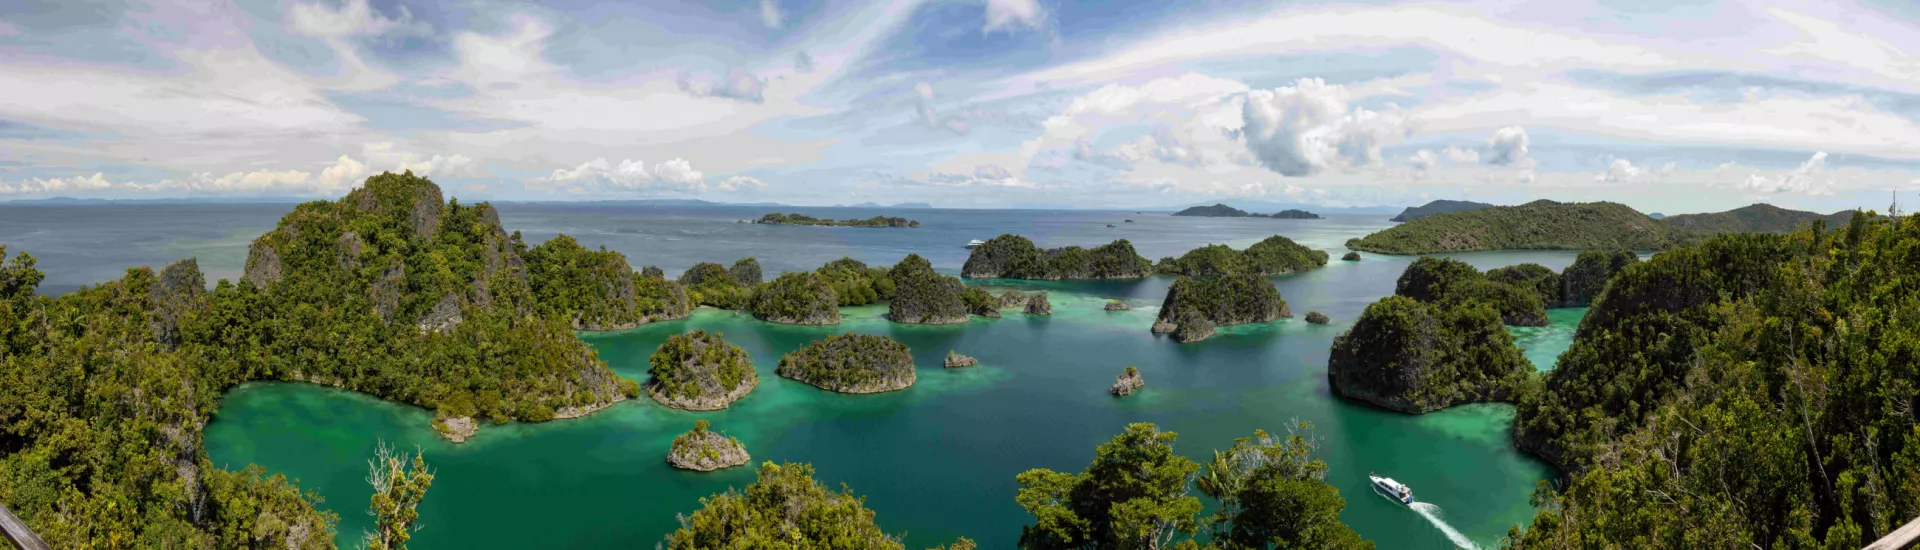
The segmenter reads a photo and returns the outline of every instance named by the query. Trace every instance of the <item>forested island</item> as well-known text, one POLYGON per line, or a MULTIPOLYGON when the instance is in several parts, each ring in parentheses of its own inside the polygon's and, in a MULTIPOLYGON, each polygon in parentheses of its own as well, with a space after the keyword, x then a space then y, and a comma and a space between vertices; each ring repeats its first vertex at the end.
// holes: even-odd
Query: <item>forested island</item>
POLYGON ((1162 258, 1154 268, 1160 273, 1198 277, 1207 277, 1232 274, 1278 275, 1298 272, 1325 266, 1329 256, 1325 251, 1312 250, 1285 237, 1275 235, 1262 240, 1242 251, 1233 249, 1225 245, 1211 245, 1192 250, 1178 258, 1162 258))
POLYGON ((1042 280, 1139 278, 1151 275, 1155 271, 1152 262, 1138 254, 1128 240, 1122 239, 1089 250, 1076 246, 1041 250, 1030 240, 1019 235, 1003 234, 972 250, 962 269, 962 278, 996 278, 1042 280))
POLYGON ((778 375, 836 392, 862 394, 900 390, 912 385, 917 377, 908 347, 888 337, 860 334, 838 334, 817 341, 781 357, 777 371, 778 375))
POLYGON ((1424 205, 1416 207, 1408 207, 1399 214, 1389 220, 1395 222, 1407 222, 1434 215, 1444 214, 1482 209, 1495 206, 1491 204, 1468 201, 1442 200, 1432 201, 1424 205))
POLYGON ((656 272, 651 274, 634 272, 621 253, 604 249, 590 250, 580 246, 574 238, 562 234, 551 240, 527 250, 524 259, 531 291, 541 313, 566 318, 574 329, 595 331, 628 329, 649 322, 686 317, 691 310, 689 296, 681 286, 668 282, 656 272))
POLYGON ((811 325, 839 324, 841 317, 839 310, 840 300, 834 287, 827 278, 817 273, 789 272, 781 275, 770 282, 754 287, 749 300, 748 309, 757 319, 777 323, 811 325))
POLYGON ((1247 212, 1224 204, 1217 204, 1209 206, 1197 206, 1186 208, 1171 215, 1175 216, 1196 217, 1260 217, 1280 219, 1324 219, 1320 215, 1303 210, 1295 209, 1287 209, 1268 215, 1247 212))
POLYGON ((888 319, 895 323, 918 324, 948 324, 963 323, 970 320, 970 311, 962 297, 967 288, 957 277, 941 275, 934 271, 928 261, 916 254, 908 254, 888 272, 895 289, 893 298, 889 302, 888 319))
POLYGON ((675 468, 700 471, 712 471, 746 464, 752 459, 738 439, 708 430, 711 423, 704 419, 698 419, 692 431, 676 436, 671 445, 667 460, 675 468))
POLYGON ((723 338, 721 334, 703 331, 672 335, 649 358, 649 378, 644 389, 655 401, 672 408, 695 411, 724 409, 753 390, 760 381, 746 352, 723 338))
POLYGON ((1269 279, 1259 275, 1243 273, 1196 279, 1183 277, 1170 286, 1152 330, 1157 333, 1171 332, 1176 342, 1187 343, 1207 339, 1214 335, 1216 327, 1250 323, 1262 323, 1292 316, 1287 304, 1269 279))
POLYGON ((920 222, 899 217, 876 216, 868 219, 856 219, 836 220, 828 218, 818 218, 796 213, 787 214, 769 213, 754 221, 758 224, 788 225, 855 227, 910 228, 921 227, 920 222))
POLYGON ((1577 250, 1598 249, 1663 250, 1697 241, 1697 234, 1652 219, 1624 205, 1608 202, 1568 203, 1540 200, 1518 206, 1501 206, 1423 217, 1347 242, 1349 249, 1384 254, 1419 254, 1491 250, 1534 249, 1577 250))

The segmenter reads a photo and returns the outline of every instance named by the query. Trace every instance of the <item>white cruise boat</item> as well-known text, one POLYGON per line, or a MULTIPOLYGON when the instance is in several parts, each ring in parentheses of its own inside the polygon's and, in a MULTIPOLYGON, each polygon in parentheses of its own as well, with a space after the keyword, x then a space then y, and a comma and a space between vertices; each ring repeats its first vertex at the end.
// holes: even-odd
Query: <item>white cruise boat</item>
POLYGON ((1374 488, 1405 504, 1413 504, 1414 498, 1410 488, 1392 479, 1376 475, 1370 472, 1368 476, 1374 488))
POLYGON ((968 242, 965 247, 969 249, 977 248, 986 244, 986 242, 978 239, 973 239, 968 242))

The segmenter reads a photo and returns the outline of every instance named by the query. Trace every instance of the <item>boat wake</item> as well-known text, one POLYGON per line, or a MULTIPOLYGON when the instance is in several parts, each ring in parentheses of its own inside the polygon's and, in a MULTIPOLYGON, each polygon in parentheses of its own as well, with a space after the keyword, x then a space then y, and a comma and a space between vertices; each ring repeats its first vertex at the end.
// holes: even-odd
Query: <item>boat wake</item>
POLYGON ((1446 522, 1441 516, 1441 508, 1434 504, 1423 502, 1416 502, 1407 506, 1425 518, 1433 525, 1445 534, 1456 547, 1477 550, 1478 546, 1470 539, 1446 522))

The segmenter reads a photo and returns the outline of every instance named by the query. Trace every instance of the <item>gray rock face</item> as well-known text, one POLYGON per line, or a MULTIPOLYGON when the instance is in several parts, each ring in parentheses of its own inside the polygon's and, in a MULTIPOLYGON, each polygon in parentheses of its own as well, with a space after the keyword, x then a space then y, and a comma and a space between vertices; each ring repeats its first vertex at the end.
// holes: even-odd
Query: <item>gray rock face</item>
POLYGON ((1022 293, 1012 290, 1006 290, 998 298, 997 308, 1006 308, 1021 307, 1028 303, 1029 297, 1022 293))
POLYGON ((977 359, 950 350, 944 361, 944 368, 961 368, 974 366, 978 363, 977 359))
POLYGON ((359 261, 363 248, 363 241, 357 233, 352 231, 347 231, 342 234, 338 242, 338 266, 349 270, 358 269, 359 261))
POLYGON ((478 426, 472 417, 452 417, 440 419, 435 427, 439 433, 453 443, 463 443, 472 437, 477 432, 478 426))
POLYGON ((274 248, 260 240, 256 240, 250 247, 243 278, 257 288, 264 289, 283 278, 283 268, 280 256, 274 248))
POLYGON ((422 190, 413 205, 411 219, 414 236, 420 239, 430 239, 439 229, 444 201, 441 191, 438 186, 422 186, 422 190))
POLYGON ((1110 388, 1110 393, 1115 396, 1120 397, 1124 397, 1132 393, 1145 385, 1144 379, 1140 375, 1136 369, 1132 367, 1128 367, 1122 375, 1118 377, 1110 388))
POLYGON ((1051 312, 1051 305, 1045 292, 1038 292, 1030 297, 1025 307, 1025 312, 1030 315, 1050 316, 1051 312))
POLYGON ((167 346, 178 345, 180 336, 178 326, 180 318, 189 312, 201 307, 205 294, 205 279, 198 267, 196 259, 191 258, 167 264, 157 275, 149 291, 149 327, 158 342, 167 346))
POLYGON ((393 264, 383 270, 380 276, 369 289, 369 299, 373 306, 375 311, 384 321, 391 322, 393 316, 400 304, 401 295, 406 275, 404 262, 396 259, 393 264))
POLYGON ((448 293, 419 321, 418 326, 422 332, 437 333, 452 329, 465 320, 461 310, 461 301, 456 293, 448 293))
POLYGON ((668 463, 676 468, 700 471, 710 471, 744 465, 751 461, 751 457, 738 440, 705 429, 705 421, 701 421, 695 430, 677 437, 667 457, 668 463))

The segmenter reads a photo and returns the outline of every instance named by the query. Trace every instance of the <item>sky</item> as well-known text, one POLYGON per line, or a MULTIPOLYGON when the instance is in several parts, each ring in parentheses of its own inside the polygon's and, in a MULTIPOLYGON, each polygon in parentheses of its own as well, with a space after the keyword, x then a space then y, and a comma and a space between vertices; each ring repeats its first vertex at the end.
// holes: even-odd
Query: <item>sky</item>
POLYGON ((942 0, 514 1, 478 0, 10 0, 0 3, 0 198, 336 197, 381 171, 412 170, 464 200, 691 199, 807 205, 926 202, 943 207, 1164 207, 1222 200, 1344 207, 1414 205, 1441 198, 1513 204, 1539 199, 1622 202, 1648 212, 1717 211, 1759 202, 1824 212, 1856 207, 1885 209, 1894 193, 1920 204, 1920 7, 1906 0, 1806 1, 1593 0, 1440 2, 942 0))

